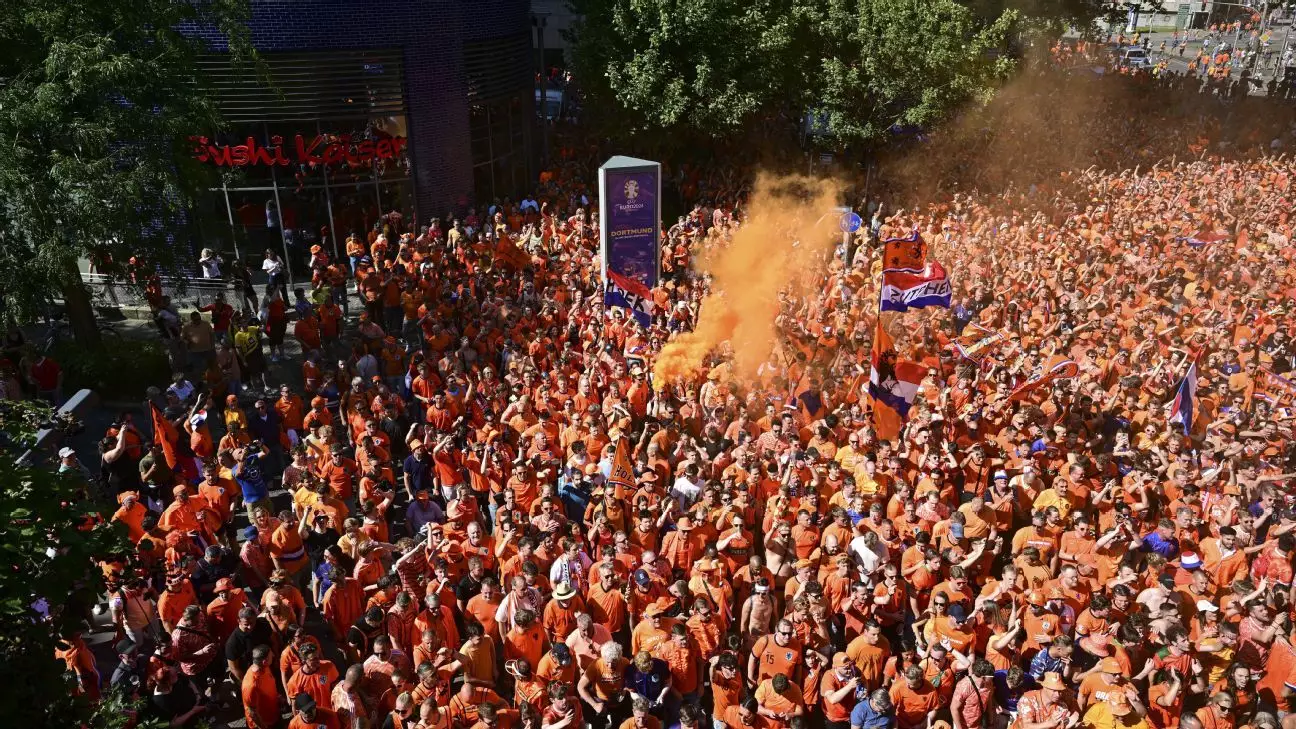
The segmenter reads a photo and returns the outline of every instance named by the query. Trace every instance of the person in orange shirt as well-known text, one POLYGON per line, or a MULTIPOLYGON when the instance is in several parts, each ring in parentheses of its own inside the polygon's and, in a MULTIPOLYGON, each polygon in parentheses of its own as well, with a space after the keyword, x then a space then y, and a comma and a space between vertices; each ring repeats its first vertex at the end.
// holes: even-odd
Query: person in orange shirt
POLYGON ((1022 614, 1022 624, 1025 635, 1025 641, 1022 648, 1023 655, 1032 655, 1053 640, 1061 632, 1061 619, 1055 614, 1046 610, 1047 601, 1044 594, 1038 590, 1031 590, 1027 596, 1028 610, 1022 614))
POLYGON ((292 701, 294 712, 287 729, 343 729, 336 713, 332 709, 325 706, 317 699, 306 693, 299 693, 292 701))
POLYGON ((535 613, 527 609, 520 609, 513 615, 513 626, 504 637, 504 654, 506 660, 526 659, 532 667, 539 665, 541 659, 550 646, 543 627, 536 618, 535 613))
POLYGON ((216 597, 207 605, 207 629, 221 646, 226 641, 238 626, 238 614, 249 602, 243 590, 236 587, 233 580, 227 577, 217 580, 214 589, 216 597))
POLYGON ((335 640, 340 641, 346 636, 347 632, 364 611, 366 599, 362 585, 340 566, 334 566, 329 573, 330 586, 321 600, 321 610, 326 622, 332 630, 335 640))
POLYGON ((702 536, 694 533, 694 525, 688 516, 680 516, 675 523, 675 530, 667 533, 663 538, 660 556, 673 570, 679 570, 688 573, 697 559, 702 556, 703 548, 702 536))
POLYGON ((273 729, 280 725, 280 695, 274 674, 270 667, 270 648, 264 644, 253 647, 251 665, 244 675, 241 684, 241 694, 246 724, 249 729, 273 729))
POLYGON ((269 550, 275 568, 285 570, 293 583, 301 590, 306 589, 310 571, 310 561, 306 552, 302 536, 308 526, 306 520, 299 520, 292 510, 284 510, 279 513, 280 524, 271 534, 269 550))
POLYGON ((178 485, 172 488, 174 500, 161 515, 158 522, 158 528, 165 532, 176 531, 183 533, 196 532, 201 531, 194 506, 189 501, 190 496, 188 486, 178 485))
POLYGON ((845 652, 839 652, 832 657, 832 669, 824 673, 820 681, 820 706, 824 716, 825 729, 848 729, 850 725, 850 714, 857 701, 856 696, 857 689, 862 685, 858 669, 845 652))
POLYGON ((895 726, 899 729, 920 729, 927 727, 940 705, 940 694, 929 682, 924 680, 923 669, 917 665, 908 665, 902 676, 898 676, 890 688, 889 695, 895 711, 895 726))
POLYGON ((934 634, 941 643, 948 642, 948 648, 964 655, 970 655, 976 641, 976 636, 968 624, 968 613, 962 604, 952 603, 947 611, 946 616, 933 618, 934 626, 934 634))
POLYGON ((339 680, 339 674, 333 663, 319 656, 319 649, 313 642, 301 645, 299 652, 302 662, 299 668, 287 682, 285 689, 289 701, 297 702, 299 695, 306 695, 321 707, 331 709, 331 696, 333 685, 339 680))
POLYGON ((79 630, 67 634, 56 643, 55 657, 65 662, 67 672, 75 675, 76 679, 75 695, 83 696, 92 702, 97 702, 101 695, 100 685, 101 679, 93 653, 85 643, 79 630))
POLYGON ((306 410, 305 405, 301 397, 293 393, 291 387, 286 384, 280 387, 280 398, 275 401, 274 408, 279 415, 283 426, 286 430, 295 431, 299 437, 304 435, 303 431, 304 419, 306 410))
POLYGON ((121 506, 112 516, 112 521, 119 521, 127 527, 128 537, 132 543, 136 543, 146 535, 143 525, 144 519, 148 512, 147 508, 139 502, 138 495, 134 492, 123 492, 121 502, 121 506))
POLYGON ((642 651, 653 653, 664 643, 670 640, 671 632, 678 623, 675 619, 663 616, 672 605, 668 598, 660 598, 643 610, 643 621, 634 627, 631 636, 631 652, 637 655, 642 651))
POLYGON ((685 624, 677 622, 670 629, 670 639, 660 644, 652 655, 666 662, 671 671, 671 687, 682 695, 684 703, 689 704, 697 703, 701 686, 701 669, 702 661, 691 639, 688 628, 685 624))
POLYGON ((766 725, 772 729, 787 729, 791 724, 791 718, 804 715, 805 709, 802 692, 796 688, 785 674, 778 673, 761 682, 754 692, 758 707, 757 713, 768 720, 766 725))
POLYGON ((197 603, 197 597, 191 582, 183 572, 179 571, 168 572, 166 587, 158 599, 157 609, 159 618, 168 634, 174 630, 186 608, 197 603))
POLYGON ((865 623, 861 634, 848 644, 845 654, 859 672, 859 684, 870 690, 881 688, 884 668, 892 653, 892 647, 888 639, 883 635, 880 623, 876 620, 870 619, 865 623))

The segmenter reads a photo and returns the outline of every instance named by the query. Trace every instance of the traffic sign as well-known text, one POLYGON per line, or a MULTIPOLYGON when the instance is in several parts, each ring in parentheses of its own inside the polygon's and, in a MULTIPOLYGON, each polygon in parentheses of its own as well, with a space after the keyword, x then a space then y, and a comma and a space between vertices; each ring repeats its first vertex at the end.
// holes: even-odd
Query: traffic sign
POLYGON ((840 229, 846 233, 853 233, 860 229, 862 225, 862 217, 855 212, 851 211, 842 214, 840 221, 840 229))

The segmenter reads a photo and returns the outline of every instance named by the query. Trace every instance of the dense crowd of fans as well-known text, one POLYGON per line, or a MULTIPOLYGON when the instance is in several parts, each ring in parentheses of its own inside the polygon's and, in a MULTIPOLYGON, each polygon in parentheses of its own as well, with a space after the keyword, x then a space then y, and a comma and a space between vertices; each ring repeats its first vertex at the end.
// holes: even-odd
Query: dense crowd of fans
POLYGON ((707 280, 690 261, 727 243, 744 218, 741 174, 672 170, 701 202, 667 233, 651 326, 601 303, 597 225, 578 164, 559 165, 534 205, 503 205, 408 231, 398 216, 347 242, 344 259, 314 250, 312 287, 285 302, 283 286, 213 303, 183 327, 194 369, 150 396, 155 423, 118 422, 102 440, 103 489, 135 550, 105 563, 119 666, 98 665, 80 635, 67 636, 62 656, 88 696, 113 685, 137 693, 174 726, 240 706, 248 726, 486 729, 697 729, 1133 728, 1277 729, 1296 690, 1292 573, 1296 536, 1291 439, 1296 275, 1290 221, 1296 165, 1278 153, 1292 141, 1291 115, 1190 101, 1152 80, 1075 77, 1063 88, 1036 84, 1005 99, 1040 101, 1035 119, 998 118, 992 135, 933 137, 928 202, 891 209, 911 188, 912 167, 895 167, 866 234, 825 263, 812 294, 785 297, 779 344, 754 381, 736 381, 719 353, 690 379, 652 388, 654 353, 695 322, 707 280), (900 355, 928 368, 900 437, 879 440, 870 415, 869 362, 877 315, 879 239, 918 229, 952 275, 954 306, 905 314, 889 324, 900 355), (285 339, 301 346, 300 385, 267 389, 267 359, 286 357, 285 339), (1196 410, 1186 433, 1165 407, 1195 362, 1196 410), (1013 394, 1059 356, 1078 363, 1077 376, 1013 394), (619 450, 630 461, 634 483, 609 485, 619 450), (1109 113, 1131 94, 1141 95, 1138 115, 1109 113), (1070 116, 1062 97, 1095 102, 1070 116))

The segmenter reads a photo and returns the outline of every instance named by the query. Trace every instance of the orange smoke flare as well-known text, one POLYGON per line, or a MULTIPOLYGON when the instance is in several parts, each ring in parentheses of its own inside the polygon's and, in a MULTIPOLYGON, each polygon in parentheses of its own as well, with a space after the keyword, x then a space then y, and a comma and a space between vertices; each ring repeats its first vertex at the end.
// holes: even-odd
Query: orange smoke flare
POLYGON ((774 347, 777 333, 775 323, 780 311, 779 292, 803 287, 802 281, 814 278, 800 275, 819 263, 840 237, 835 207, 839 205, 841 186, 837 181, 794 176, 778 177, 763 174, 757 178, 745 220, 730 244, 702 260, 699 268, 712 276, 712 292, 703 300, 696 328, 668 342, 655 361, 652 384, 659 391, 673 381, 692 378, 704 367, 707 356, 727 343, 731 349, 737 376, 752 378, 758 365, 768 358, 774 347))

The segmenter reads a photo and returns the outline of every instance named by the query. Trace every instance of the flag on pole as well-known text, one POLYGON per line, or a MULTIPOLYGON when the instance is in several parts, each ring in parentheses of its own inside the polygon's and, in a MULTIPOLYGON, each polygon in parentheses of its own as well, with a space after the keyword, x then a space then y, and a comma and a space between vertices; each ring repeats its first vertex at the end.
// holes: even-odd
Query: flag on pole
POLYGON ((1179 239, 1185 242, 1190 246, 1196 248, 1201 248, 1225 240, 1229 237, 1226 233, 1212 230, 1200 230, 1192 235, 1179 239))
POLYGON ((1009 341, 1007 336, 1002 332, 988 328, 976 323, 969 323, 963 334, 954 340, 953 345, 961 356, 978 364, 984 364, 986 359, 1002 345, 1009 341))
POLYGON ((165 416, 163 412, 156 403, 150 402, 150 406, 154 443, 161 447, 168 467, 174 469, 179 461, 177 447, 179 436, 174 426, 165 416))
POLYGON ((1258 380, 1255 392, 1255 396, 1275 405, 1296 402, 1296 382, 1274 373, 1269 369, 1260 367, 1258 380))
POLYGON ((633 465, 629 451, 628 438, 622 435, 616 443, 607 486, 613 490, 613 494, 616 499, 624 499, 626 493, 633 493, 636 487, 633 465))
POLYGON ((883 271, 905 271, 913 273, 922 273, 926 267, 927 245, 916 228, 910 235, 902 238, 891 238, 883 241, 883 258, 882 263, 883 271))
POLYGON ((650 291, 644 284, 636 280, 619 274, 609 269, 607 273, 607 280, 604 297, 606 306, 615 306, 629 309, 639 323, 645 327, 650 327, 654 306, 650 291))
POLYGON ((920 384, 926 373, 926 368, 918 363, 898 360, 893 341, 883 327, 879 316, 872 352, 872 371, 870 376, 869 389, 876 437, 885 441, 897 438, 915 399, 920 384))
POLYGON ((1193 426, 1196 408, 1197 390, 1197 364, 1195 356, 1177 389, 1177 392, 1171 407, 1169 422, 1180 424, 1185 435, 1190 433, 1193 426))
POLYGON ((1039 375, 1028 380, 1020 385, 1009 394, 1009 401, 1020 401, 1036 390, 1046 386, 1057 380, 1072 378, 1079 374, 1079 365, 1069 358, 1054 355, 1048 362, 1039 375))
POLYGON ((949 307, 952 299, 952 291, 948 275, 939 262, 930 261, 921 273, 896 270, 883 272, 880 309, 884 311, 904 312, 913 309, 932 307, 949 307))

